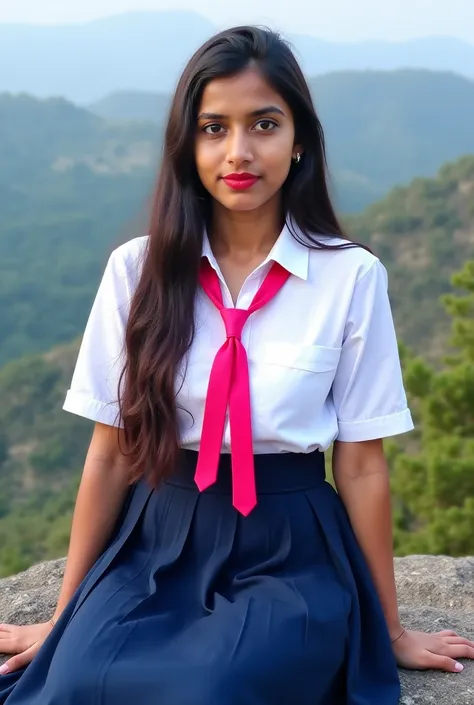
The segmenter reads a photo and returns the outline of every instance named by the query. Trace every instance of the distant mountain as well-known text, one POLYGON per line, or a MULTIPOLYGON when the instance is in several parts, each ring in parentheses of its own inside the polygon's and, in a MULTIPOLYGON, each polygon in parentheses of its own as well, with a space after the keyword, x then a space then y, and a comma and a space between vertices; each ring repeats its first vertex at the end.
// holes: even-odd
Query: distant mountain
POLYGON ((127 13, 82 24, 59 26, 46 26, 19 24, 0 24, 0 90, 15 92, 26 91, 39 97, 62 96, 81 104, 99 99, 109 92, 124 89, 170 91, 187 58, 215 30, 211 23, 196 13, 173 11, 169 12, 145 12, 127 13))
MULTIPOLYGON (((42 26, 19 24, 0 24, 0 91, 28 92, 40 97, 61 95, 79 103, 95 102, 108 93, 123 90, 171 92, 180 72, 193 51, 217 29, 212 23, 198 14, 185 11, 127 13, 81 24, 61 26, 42 26)), ((311 36, 288 35, 308 76, 342 70, 389 70, 410 67, 452 71, 468 77, 474 77, 474 45, 449 37, 427 38, 401 42, 385 42, 331 43, 311 36)))
POLYGON ((346 70, 391 70, 407 68, 427 69, 437 71, 450 71, 474 79, 474 45, 453 37, 427 37, 400 42, 367 41, 348 43, 332 42, 301 35, 293 35, 289 37, 293 43, 306 72, 310 75, 346 70))
POLYGON ((85 106, 92 113, 107 120, 136 121, 151 122, 163 126, 166 120, 172 94, 130 90, 128 91, 118 91, 107 95, 100 99, 85 106))
MULTIPOLYGON (((474 81, 452 74, 418 70, 402 70, 387 72, 341 72, 318 77, 310 81, 314 101, 321 118, 327 140, 330 169, 336 174, 348 173, 367 180, 373 189, 383 194, 395 185, 407 183, 416 176, 434 176, 444 162, 456 160, 467 153, 474 153, 474 81)), ((354 209, 346 206, 346 210, 361 210, 354 202, 354 209)), ((344 193, 344 203, 349 204, 344 193)), ((367 200, 359 205, 366 206, 367 200)))

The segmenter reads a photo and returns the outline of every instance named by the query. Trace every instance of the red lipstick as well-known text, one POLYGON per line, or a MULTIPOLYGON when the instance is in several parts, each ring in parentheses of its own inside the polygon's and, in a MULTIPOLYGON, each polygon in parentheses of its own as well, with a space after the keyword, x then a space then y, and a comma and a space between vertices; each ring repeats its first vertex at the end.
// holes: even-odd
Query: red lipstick
POLYGON ((251 188, 258 180, 260 178, 253 174, 247 173, 233 173, 223 177, 223 181, 232 189, 235 190, 243 190, 251 188))

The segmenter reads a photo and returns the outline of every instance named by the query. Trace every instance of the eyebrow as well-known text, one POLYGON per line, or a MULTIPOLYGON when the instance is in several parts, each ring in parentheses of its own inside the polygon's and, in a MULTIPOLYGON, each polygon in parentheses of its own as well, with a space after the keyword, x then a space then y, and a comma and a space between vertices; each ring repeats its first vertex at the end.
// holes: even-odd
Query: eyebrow
MULTIPOLYGON (((285 113, 281 109, 274 105, 270 105, 251 112, 249 117, 260 117, 272 113, 281 115, 285 117, 285 113)), ((222 120, 229 116, 221 114, 215 113, 205 112, 198 115, 198 120, 207 120, 211 119, 216 120, 222 120)))

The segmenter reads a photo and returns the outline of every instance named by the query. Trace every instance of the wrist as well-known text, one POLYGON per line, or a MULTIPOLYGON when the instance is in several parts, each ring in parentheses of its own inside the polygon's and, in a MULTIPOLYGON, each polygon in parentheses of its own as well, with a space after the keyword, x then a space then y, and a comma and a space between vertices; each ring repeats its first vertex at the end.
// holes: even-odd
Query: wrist
POLYGON ((389 635, 392 641, 398 637, 403 630, 404 628, 400 620, 395 620, 387 623, 389 635))
POLYGON ((403 627, 402 626, 399 633, 395 638, 391 638, 391 642, 392 646, 398 642, 405 634, 406 633, 406 629, 403 627))

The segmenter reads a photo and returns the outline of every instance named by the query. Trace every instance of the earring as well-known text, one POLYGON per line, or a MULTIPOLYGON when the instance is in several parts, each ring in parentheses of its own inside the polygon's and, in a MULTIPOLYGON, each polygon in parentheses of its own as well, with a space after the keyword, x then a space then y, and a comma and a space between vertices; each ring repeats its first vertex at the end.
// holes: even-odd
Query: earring
POLYGON ((298 152, 297 152, 294 158, 294 161, 297 165, 300 162, 301 158, 301 154, 298 152))

